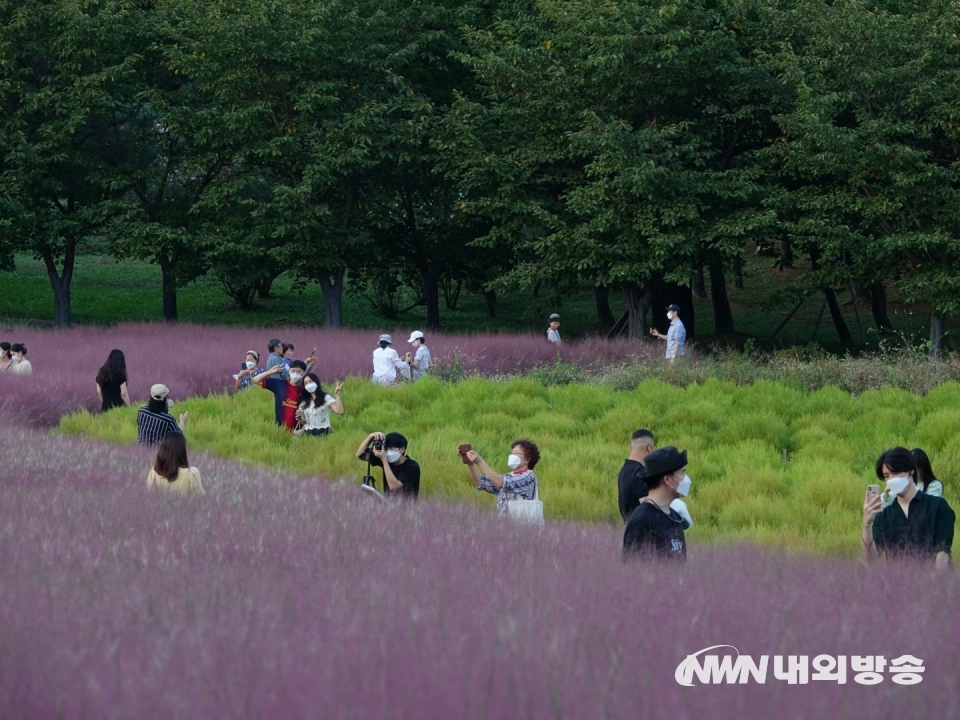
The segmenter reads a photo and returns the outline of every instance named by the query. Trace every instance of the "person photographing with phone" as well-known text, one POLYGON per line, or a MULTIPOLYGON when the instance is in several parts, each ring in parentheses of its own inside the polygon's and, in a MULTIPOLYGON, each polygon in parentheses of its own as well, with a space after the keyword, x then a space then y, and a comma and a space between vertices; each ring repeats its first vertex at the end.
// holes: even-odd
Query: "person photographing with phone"
POLYGON ((540 458, 539 449, 533 441, 524 438, 516 440, 511 444, 507 462, 509 472, 501 474, 490 465, 468 444, 460 445, 457 452, 467 466, 471 477, 478 491, 484 491, 497 496, 498 515, 510 517, 510 505, 513 500, 534 500, 538 494, 538 479, 534 469, 540 458))
POLYGON ((373 432, 366 437, 357 450, 356 457, 361 461, 383 469, 384 482, 383 489, 383 496, 414 500, 418 499, 421 472, 419 464, 414 460, 406 455, 408 442, 404 436, 396 432, 387 433, 373 432))
POLYGON ((863 558, 869 563, 883 555, 889 558, 901 559, 906 558, 932 562, 937 570, 948 570, 951 564, 951 553, 956 515, 945 499, 926 494, 916 486, 917 468, 915 458, 906 448, 898 447, 886 451, 878 458, 875 471, 878 479, 883 480, 890 495, 897 499, 883 510, 879 485, 868 485, 863 506, 862 546, 863 558))

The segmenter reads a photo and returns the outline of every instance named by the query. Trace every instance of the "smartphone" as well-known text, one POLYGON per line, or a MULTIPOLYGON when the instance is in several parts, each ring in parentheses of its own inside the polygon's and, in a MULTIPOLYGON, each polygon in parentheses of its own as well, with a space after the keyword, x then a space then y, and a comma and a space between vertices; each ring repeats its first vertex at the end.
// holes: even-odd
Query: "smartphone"
POLYGON ((458 452, 460 455, 464 464, 471 464, 471 461, 467 458, 467 453, 472 450, 472 444, 460 444, 458 450, 458 452))
POLYGON ((316 357, 317 349, 318 348, 314 347, 311 354, 311 357, 316 357))
POLYGON ((241 362, 241 370, 245 370, 247 369, 246 364, 246 362, 241 362))
POLYGON ((875 497, 879 497, 880 493, 880 486, 876 484, 870 484, 867 489, 868 491, 868 496, 872 498, 875 497))

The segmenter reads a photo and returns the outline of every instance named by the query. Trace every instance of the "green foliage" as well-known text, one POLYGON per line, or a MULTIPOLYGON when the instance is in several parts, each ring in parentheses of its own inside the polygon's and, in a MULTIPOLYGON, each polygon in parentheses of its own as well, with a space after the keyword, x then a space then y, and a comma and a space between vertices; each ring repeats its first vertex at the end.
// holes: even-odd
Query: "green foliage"
MULTIPOLYGON (((474 491, 455 448, 468 441, 496 467, 503 467, 511 440, 528 435, 538 444, 543 458, 537 468, 548 519, 617 522, 616 479, 632 431, 641 426, 654 429, 659 445, 673 444, 688 449, 694 488, 688 503, 697 525, 690 534, 693 542, 753 541, 824 553, 857 554, 863 488, 874 480, 874 460, 883 450, 897 444, 925 446, 952 503, 960 470, 960 411, 954 410, 960 397, 960 383, 943 383, 924 397, 897 390, 872 391, 857 399, 832 387, 807 393, 779 382, 760 382, 744 388, 716 380, 681 388, 651 379, 631 391, 617 392, 606 386, 575 384, 547 387, 532 378, 502 383, 473 378, 448 386, 432 378, 388 390, 358 378, 349 380, 344 391, 345 417, 333 419, 335 433, 323 438, 295 438, 273 425, 273 395, 255 388, 237 395, 190 399, 177 407, 191 412, 187 435, 192 449, 345 482, 357 482, 366 467, 353 457, 365 433, 375 430, 404 432, 410 442, 409 454, 423 465, 423 495, 476 504, 492 510, 492 498, 474 491), (785 447, 790 453, 786 464, 780 454, 785 447)), ((95 416, 84 413, 64 418, 59 430, 125 444, 136 442, 135 408, 95 416)))

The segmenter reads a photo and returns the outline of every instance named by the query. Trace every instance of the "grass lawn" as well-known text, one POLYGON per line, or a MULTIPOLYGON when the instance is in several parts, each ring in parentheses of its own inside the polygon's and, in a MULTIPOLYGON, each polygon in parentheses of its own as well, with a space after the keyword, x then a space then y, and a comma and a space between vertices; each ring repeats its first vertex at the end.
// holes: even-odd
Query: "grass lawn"
MULTIPOLYGON (((797 282, 799 271, 770 269, 771 260, 746 253, 744 289, 728 286, 737 332, 730 338, 716 338, 710 298, 695 298, 697 338, 702 346, 721 340, 741 345, 751 337, 763 348, 809 344, 823 298, 809 298, 773 342, 765 341, 796 302, 790 290, 797 282)), ((73 320, 78 323, 109 324, 124 321, 159 321, 162 316, 159 269, 154 265, 137 261, 117 261, 104 255, 82 255, 78 258, 72 289, 73 320)), ((448 332, 545 331, 547 314, 558 310, 564 317, 562 332, 569 339, 597 333, 596 307, 592 291, 588 289, 556 301, 546 289, 537 296, 522 292, 500 293, 496 318, 489 318, 483 296, 463 292, 456 310, 441 309, 441 328, 448 332)), ((212 275, 183 287, 177 296, 180 320, 201 323, 273 326, 280 325, 318 325, 323 323, 322 295, 316 283, 295 291, 290 277, 282 276, 274 283, 272 295, 250 311, 239 310, 212 275)), ((27 257, 18 257, 16 272, 0 273, 0 318, 49 322, 53 315, 52 292, 42 263, 27 257)), ((365 299, 344 293, 344 322, 347 327, 378 329, 386 327, 424 325, 425 308, 414 308, 396 320, 382 318, 365 299)), ((889 291, 890 314, 896 328, 915 344, 927 337, 929 320, 926 307, 902 304, 897 293, 889 291)), ((814 340, 830 350, 839 350, 838 335, 826 311, 814 340)), ((878 341, 868 303, 861 296, 859 305, 869 347, 875 347, 878 341)), ((859 329, 849 293, 838 293, 849 328, 859 345, 859 329)), ((618 293, 611 293, 612 313, 617 317, 626 308, 618 293)), ((956 319, 948 319, 948 334, 956 325, 956 319)), ((949 333, 946 344, 957 347, 949 333)))

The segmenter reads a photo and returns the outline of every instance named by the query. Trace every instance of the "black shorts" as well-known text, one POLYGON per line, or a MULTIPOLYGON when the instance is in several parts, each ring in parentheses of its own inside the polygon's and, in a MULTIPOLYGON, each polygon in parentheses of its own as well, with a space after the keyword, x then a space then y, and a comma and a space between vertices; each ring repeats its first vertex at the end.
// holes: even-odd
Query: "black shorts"
POLYGON ((325 428, 321 429, 308 429, 304 430, 304 435, 317 436, 322 436, 330 434, 332 428, 325 428))

